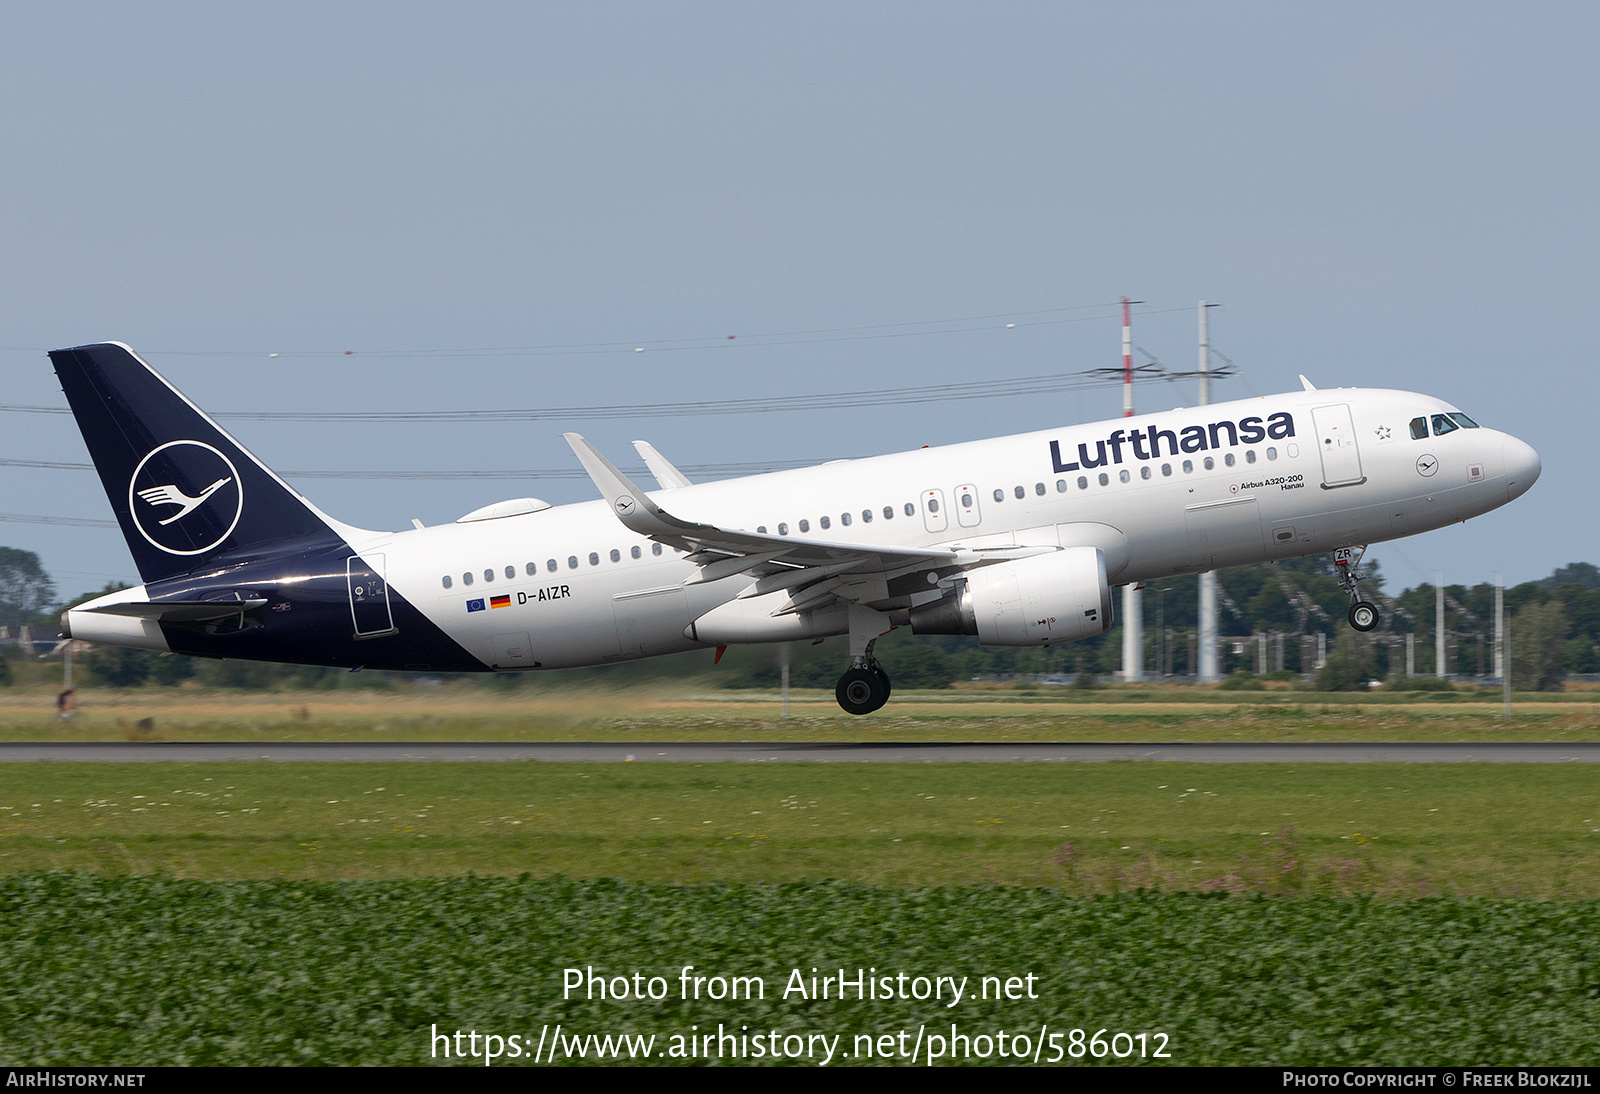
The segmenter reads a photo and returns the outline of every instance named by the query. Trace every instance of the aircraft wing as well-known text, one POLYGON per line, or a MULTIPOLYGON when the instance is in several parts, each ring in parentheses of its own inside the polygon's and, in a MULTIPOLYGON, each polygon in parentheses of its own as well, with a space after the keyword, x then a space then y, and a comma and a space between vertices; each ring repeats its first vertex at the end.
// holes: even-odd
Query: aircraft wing
POLYGON ((661 508, 579 434, 563 435, 619 520, 633 532, 688 552, 688 560, 701 567, 685 584, 714 581, 747 573, 758 580, 739 596, 746 598, 787 590, 791 595, 773 614, 778 615, 809 610, 840 600, 868 604, 890 598, 889 581, 915 574, 933 574, 933 583, 922 577, 920 590, 932 591, 939 580, 974 567, 1056 550, 1052 547, 1006 547, 986 549, 951 547, 903 547, 832 542, 773 535, 684 520, 661 508))

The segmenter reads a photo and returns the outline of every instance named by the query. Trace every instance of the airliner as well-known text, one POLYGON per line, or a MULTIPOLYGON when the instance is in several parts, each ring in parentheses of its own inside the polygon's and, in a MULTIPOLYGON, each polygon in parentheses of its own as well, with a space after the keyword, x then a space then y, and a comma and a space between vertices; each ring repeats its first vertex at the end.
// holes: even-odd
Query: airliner
POLYGON ((516 672, 604 664, 702 649, 847 636, 850 661, 835 690, 845 712, 870 714, 890 698, 890 677, 874 656, 875 641, 899 625, 917 634, 970 635, 987 645, 1047 647, 1092 637, 1112 627, 1112 586, 1318 553, 1334 553, 1357 631, 1377 626, 1378 610, 1360 594, 1359 556, 1368 544, 1433 530, 1498 508, 1529 490, 1542 469, 1535 449, 1427 395, 1371 389, 1304 390, 695 485, 647 442, 634 442, 658 489, 645 490, 579 434, 564 435, 601 497, 560 507, 532 497, 508 500, 469 512, 451 524, 379 532, 350 527, 319 511, 122 343, 102 343, 49 354, 144 583, 66 610, 63 637, 196 656, 419 672, 516 672))

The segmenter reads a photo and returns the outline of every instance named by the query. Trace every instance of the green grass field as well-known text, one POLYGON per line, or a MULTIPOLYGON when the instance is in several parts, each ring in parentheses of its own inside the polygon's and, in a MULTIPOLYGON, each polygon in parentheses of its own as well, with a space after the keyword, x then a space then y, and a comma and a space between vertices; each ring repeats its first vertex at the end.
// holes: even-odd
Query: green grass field
MULTIPOLYGON (((157 763, 0 765, 0 1038, 0 1064, 478 1063, 439 1056, 435 1030, 518 1035, 519 1065, 555 1026, 594 1063, 604 1035, 654 1036, 649 1063, 720 1025, 796 1038, 834 1037, 835 1063, 910 1062, 862 1051, 920 1033, 988 1037, 939 1062, 996 1063, 1000 1030, 1061 1063, 1297 1064, 1593 1064, 1600 995, 1600 783, 1589 764, 931 764, 157 763), (962 1003, 779 998, 791 969, 1038 978, 1038 998, 962 1003), (564 968, 675 979, 684 964, 709 975, 761 976, 769 995, 760 1001, 563 999, 564 968), (1170 1057, 1070 1055, 1100 1028, 1153 1054, 1157 1033, 1170 1057)), ((507 695, 234 695, 150 691, 91 694, 84 716, 63 725, 38 697, 12 694, 0 710, 0 735, 12 740, 137 738, 143 717, 167 740, 580 739, 641 740, 1590 740, 1594 708, 1576 700, 1522 708, 1508 728, 1495 704, 1316 704, 1300 693, 1263 701, 1051 702, 1006 692, 913 695, 881 720, 849 719, 818 698, 782 722, 772 697, 553 689, 507 695)))
POLYGON ((1396 897, 1443 893, 1549 898, 1600 897, 1600 784, 1589 765, 1095 764, 524 764, 396 763, 11 764, 0 769, 0 870, 64 870, 202 878, 378 878, 478 874, 590 877, 666 882, 839 880, 896 887, 977 883, 1053 887, 1074 895, 1143 888, 1396 897))

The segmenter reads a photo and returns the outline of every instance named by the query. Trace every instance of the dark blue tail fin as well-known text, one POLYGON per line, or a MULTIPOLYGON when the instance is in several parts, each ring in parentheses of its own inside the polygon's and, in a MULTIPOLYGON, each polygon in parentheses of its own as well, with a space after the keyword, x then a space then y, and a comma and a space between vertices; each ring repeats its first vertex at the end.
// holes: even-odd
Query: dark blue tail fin
POLYGON ((258 556, 268 549, 312 546, 344 539, 326 519, 123 344, 104 343, 50 352, 50 357, 143 580, 147 583, 187 573, 226 556, 258 556))

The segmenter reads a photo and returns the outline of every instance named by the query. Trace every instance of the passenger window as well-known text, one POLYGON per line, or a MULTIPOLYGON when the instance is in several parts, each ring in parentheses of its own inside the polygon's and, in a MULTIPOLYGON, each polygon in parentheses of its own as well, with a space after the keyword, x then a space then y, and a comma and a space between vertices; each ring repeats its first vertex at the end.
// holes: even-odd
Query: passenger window
POLYGON ((1445 414, 1436 414, 1432 416, 1433 434, 1437 437, 1461 428, 1445 414))
POLYGON ((862 517, 863 523, 871 523, 873 516, 871 509, 866 509, 862 511, 862 517))
POLYGON ((1065 493, 1067 490, 1067 481, 1064 479, 1058 479, 1056 483, 1056 489, 1058 493, 1065 493))
POLYGON ((509 580, 515 579, 516 574, 515 566, 508 566, 505 567, 505 577, 509 580))
POLYGON ((462 575, 462 581, 464 586, 471 586, 473 583, 473 576, 471 572, 467 572, 462 575))
POLYGON ((1225 454, 1224 461, 1225 466, 1230 467, 1234 467, 1236 462, 1234 454, 1230 452, 1225 454))
POLYGON ((630 557, 635 560, 639 560, 642 556, 641 548, 637 545, 635 545, 630 548, 630 557))
POLYGON ((599 556, 597 552, 591 552, 589 555, 589 564, 596 567, 599 563, 599 556))
POLYGON ((993 492, 994 501, 997 503, 1003 502, 1004 496, 1003 490, 997 488, 993 492))
POLYGON ((852 522, 852 515, 847 512, 841 514, 841 524, 846 527, 850 526, 852 522))
POLYGON ((662 553, 662 545, 659 543, 652 543, 652 554, 659 557, 662 553))
POLYGON ((788 526, 786 522, 780 522, 777 527, 779 536, 788 536, 788 526))
POLYGON ((555 573, 558 569, 558 564, 556 559, 552 558, 547 560, 546 569, 547 567, 548 572, 555 573))
POLYGON ((531 561, 525 565, 526 574, 531 577, 536 576, 538 571, 537 563, 531 561))
POLYGON ((1151 468, 1147 465, 1142 465, 1140 471, 1141 479, 1146 480, 1151 479, 1151 468))
POLYGON ((1109 479, 1107 474, 1102 472, 1098 476, 1099 485, 1103 487, 1109 485, 1109 479))
POLYGON ((1019 485, 1014 488, 1015 497, 1020 500, 1025 498, 1026 494, 1025 487, 1019 485))
POLYGON ((883 517, 887 520, 892 519, 895 515, 894 508, 891 506, 885 506, 883 509, 883 517))
POLYGON ((1189 460, 1184 460, 1182 463, 1182 469, 1185 474, 1193 473, 1193 462, 1189 460))
POLYGON ((1037 482, 1035 488, 1035 493, 1039 496, 1044 496, 1046 493, 1046 485, 1042 482, 1037 482))
POLYGON ((915 515, 915 508, 914 504, 909 502, 904 504, 904 514, 909 517, 915 515))
POLYGON ((578 566, 578 560, 577 556, 569 556, 568 560, 568 565, 569 569, 576 569, 578 566))
POLYGON ((819 525, 822 530, 828 530, 831 525, 829 516, 822 516, 819 520, 819 525))
POLYGON ((805 533, 809 531, 809 521, 805 519, 801 519, 798 523, 798 529, 801 533, 805 533))
POLYGON ((1130 473, 1128 469, 1124 469, 1119 472, 1119 480, 1123 483, 1128 483, 1130 480, 1130 473))
POLYGON ((1268 447, 1266 450, 1266 458, 1270 461, 1275 461, 1277 457, 1277 451, 1275 447, 1268 447))
POLYGON ((758 525, 757 530, 757 534, 767 534, 767 527, 763 525, 758 525))
POLYGON ((443 587, 448 590, 452 587, 452 578, 448 575, 444 575, 442 579, 443 587))
POLYGON ((1079 489, 1083 490, 1088 488, 1088 480, 1086 476, 1080 476, 1077 481, 1079 489))
POLYGON ((1165 462, 1161 467, 1161 472, 1164 477, 1169 477, 1172 473, 1172 466, 1165 462))
POLYGON ((1410 420, 1410 432, 1412 439, 1416 440, 1425 439, 1429 436, 1427 420, 1424 416, 1410 420))
POLYGON ((1215 465, 1214 459, 1208 456, 1204 458, 1203 463, 1204 469, 1209 471, 1214 469, 1215 465))
POLYGON ((484 579, 486 583, 494 581, 494 569, 486 569, 483 574, 484 579))
POLYGON ((620 551, 616 549, 612 549, 609 553, 610 562, 616 563, 620 562, 621 558, 620 551))
POLYGON ((1252 449, 1246 451, 1245 456, 1246 462, 1250 464, 1255 463, 1257 459, 1255 451, 1252 449))
POLYGON ((968 493, 964 493, 961 497, 961 504, 963 508, 972 508, 974 503, 974 499, 972 495, 968 493))

